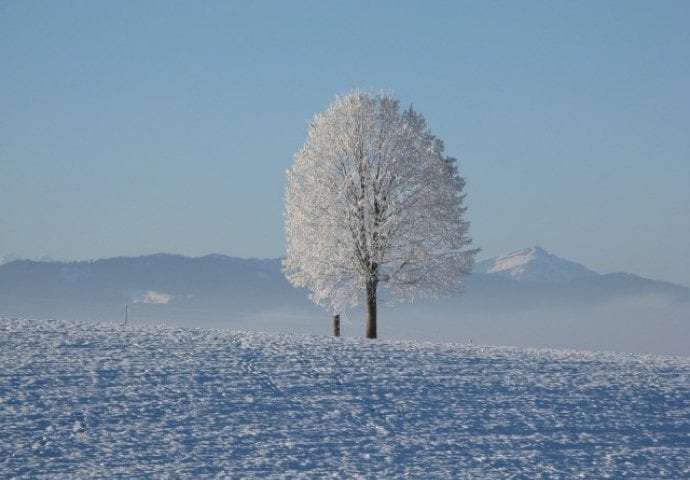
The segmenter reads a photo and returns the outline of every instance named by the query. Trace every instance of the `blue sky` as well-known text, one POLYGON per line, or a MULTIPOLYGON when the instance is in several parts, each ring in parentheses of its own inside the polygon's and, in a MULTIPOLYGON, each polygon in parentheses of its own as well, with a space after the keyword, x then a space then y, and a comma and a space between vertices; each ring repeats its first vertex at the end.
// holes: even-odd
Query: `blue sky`
POLYGON ((404 105, 413 104, 426 118, 432 132, 445 141, 447 154, 458 157, 464 178, 473 238, 485 257, 537 244, 600 272, 626 271, 690 286, 690 1, 501 2, 311 1, 182 2, 170 1, 6 1, 0 2, 0 253, 68 260, 167 252, 198 256, 214 252, 246 257, 276 257, 284 254, 283 193, 293 154, 305 140, 308 121, 340 94, 356 88, 394 91, 404 105))

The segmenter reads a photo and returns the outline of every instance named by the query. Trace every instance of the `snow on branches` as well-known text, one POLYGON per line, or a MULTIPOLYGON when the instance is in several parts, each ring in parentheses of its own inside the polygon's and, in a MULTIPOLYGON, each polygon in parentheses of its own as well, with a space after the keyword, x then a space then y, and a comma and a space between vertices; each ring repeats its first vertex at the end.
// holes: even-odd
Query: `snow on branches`
POLYGON ((416 295, 436 295, 458 289, 461 277, 471 270, 476 249, 469 249, 468 222, 464 220, 463 194, 464 180, 459 176, 455 159, 443 155, 443 142, 430 133, 422 115, 410 108, 401 112, 398 100, 387 94, 374 94, 356 91, 337 98, 326 111, 316 115, 311 123, 305 144, 295 155, 295 164, 288 172, 285 215, 287 239, 287 256, 284 262, 284 274, 294 285, 309 288, 313 301, 336 312, 374 297, 379 284, 390 289, 398 301, 410 300, 416 295))

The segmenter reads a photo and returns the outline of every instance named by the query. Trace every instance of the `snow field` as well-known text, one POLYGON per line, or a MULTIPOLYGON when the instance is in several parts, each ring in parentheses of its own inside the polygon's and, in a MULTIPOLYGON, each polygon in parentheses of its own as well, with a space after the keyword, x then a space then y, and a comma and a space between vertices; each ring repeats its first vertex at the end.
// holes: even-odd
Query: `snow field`
POLYGON ((690 358, 442 344, 431 344, 154 327, 129 327, 2 318, 0 328, 0 477, 5 478, 476 478, 488 479, 525 478, 690 478, 690 358))

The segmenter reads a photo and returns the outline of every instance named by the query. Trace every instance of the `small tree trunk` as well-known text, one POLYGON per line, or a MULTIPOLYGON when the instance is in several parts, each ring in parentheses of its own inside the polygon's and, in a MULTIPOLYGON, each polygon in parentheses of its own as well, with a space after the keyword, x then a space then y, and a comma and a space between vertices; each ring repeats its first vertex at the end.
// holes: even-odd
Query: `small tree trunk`
POLYGON ((366 289, 367 299, 367 308, 366 331, 366 338, 371 339, 377 339, 377 286, 378 282, 376 279, 367 281, 366 289))
POLYGON ((334 315, 333 318, 333 336, 335 337, 339 337, 340 335, 340 315, 334 315))

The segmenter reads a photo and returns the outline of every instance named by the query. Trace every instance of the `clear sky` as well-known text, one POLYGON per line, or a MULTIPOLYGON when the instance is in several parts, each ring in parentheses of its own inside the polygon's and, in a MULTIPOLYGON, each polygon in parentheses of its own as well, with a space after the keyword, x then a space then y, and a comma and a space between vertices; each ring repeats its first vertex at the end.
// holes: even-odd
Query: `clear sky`
POLYGON ((0 2, 0 254, 72 260, 166 252, 197 256, 214 252, 245 257, 276 257, 284 254, 283 194, 293 154, 305 140, 308 122, 339 94, 355 89, 390 90, 425 116, 432 132, 445 141, 447 154, 458 157, 466 188, 472 236, 486 257, 538 244, 552 252, 601 272, 624 271, 690 285, 690 1, 324 1, 58 1, 4 0, 0 2))

